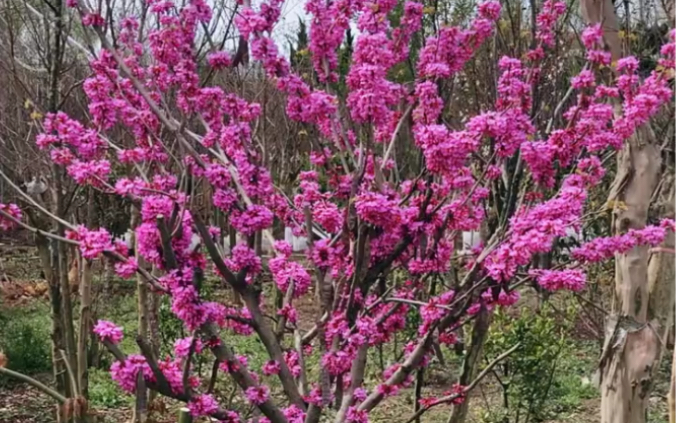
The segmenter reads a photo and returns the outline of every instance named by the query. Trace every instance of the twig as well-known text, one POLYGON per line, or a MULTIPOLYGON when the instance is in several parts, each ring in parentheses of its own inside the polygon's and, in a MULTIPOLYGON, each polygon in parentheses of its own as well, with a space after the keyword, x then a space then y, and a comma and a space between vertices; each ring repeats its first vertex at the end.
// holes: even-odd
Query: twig
POLYGON ((183 388, 187 395, 190 395, 191 388, 189 383, 189 379, 191 363, 196 348, 198 337, 197 339, 198 334, 197 331, 193 331, 192 340, 183 370, 182 381, 183 388))
POLYGON ((46 215, 50 217, 63 225, 69 229, 74 230, 75 228, 71 223, 66 221, 55 215, 43 207, 27 194, 19 187, 8 177, 0 169, 0 176, 21 196, 28 202, 46 215))
POLYGON ((209 383, 207 391, 208 394, 211 394, 213 392, 218 374, 219 370, 220 361, 217 359, 215 359, 212 368, 212 372, 209 383))
POLYGON ((453 394, 440 398, 431 404, 422 408, 405 421, 405 423, 411 423, 428 410, 434 406, 452 401, 462 395, 465 395, 477 386, 482 379, 489 373, 491 372, 494 366, 517 350, 522 344, 518 343, 492 361, 469 385, 465 387, 462 393, 453 394))
POLYGON ((405 111, 398 123, 392 135, 390 143, 383 157, 380 167, 381 170, 383 170, 390 155, 394 147, 395 142, 403 124, 406 120, 413 109, 414 105, 412 102, 405 111))
POLYGON ((44 231, 26 224, 12 216, 8 213, 0 209, 0 216, 9 220, 27 230, 36 234, 59 241, 78 246, 79 244, 77 241, 65 238, 49 232, 44 231))
POLYGON ((159 368, 155 355, 152 350, 151 346, 147 343, 143 337, 139 335, 136 339, 137 344, 146 360, 154 375, 159 388, 162 391, 169 391, 170 387, 169 383, 164 374, 159 368))
POLYGON ((163 256, 166 264, 169 270, 176 269, 177 267, 177 262, 171 242, 171 236, 167 227, 164 216, 158 216, 157 219, 158 228, 159 228, 161 236, 161 240, 163 251, 163 256))

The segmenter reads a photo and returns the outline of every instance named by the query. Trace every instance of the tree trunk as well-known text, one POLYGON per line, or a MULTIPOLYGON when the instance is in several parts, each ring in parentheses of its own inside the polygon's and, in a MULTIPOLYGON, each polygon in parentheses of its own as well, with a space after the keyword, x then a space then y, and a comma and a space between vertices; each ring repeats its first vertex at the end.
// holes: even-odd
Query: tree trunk
MULTIPOLYGON (((137 275, 137 293, 138 335, 144 339, 148 339, 149 329, 149 314, 148 310, 149 306, 148 289, 145 281, 141 275, 137 275)), ((147 394, 146 389, 142 382, 137 385, 137 391, 143 391, 136 393, 137 397, 137 405, 134 410, 133 422, 145 423, 147 416, 147 394)), ((147 268, 147 264, 140 255, 135 234, 133 231, 132 239, 132 243, 135 247, 137 262, 139 267, 147 268)), ((130 228, 134 231, 140 220, 140 215, 138 210, 132 207, 131 216, 130 228)))
MULTIPOLYGON (((483 347, 486 340, 491 323, 492 317, 492 313, 485 308, 482 308, 474 322, 470 346, 464 361, 462 374, 458 382, 464 386, 470 384, 475 377, 477 372, 477 368, 482 356, 483 347)), ((465 422, 469 407, 469 401, 467 400, 460 404, 454 405, 448 418, 447 423, 460 423, 465 422)))
MULTIPOLYGON (((64 349, 63 322, 62 310, 61 289, 56 270, 57 268, 56 257, 51 253, 49 240, 42 236, 36 235, 36 243, 44 274, 49 287, 49 296, 51 307, 51 312, 52 328, 51 332, 52 364, 56 390, 65 397, 69 396, 69 384, 67 378, 66 371, 63 362, 60 358, 60 350, 64 349)), ((62 421, 59 403, 56 407, 57 423, 62 421)))
MULTIPOLYGON (((660 341, 656 334, 657 320, 649 322, 649 299, 650 293, 649 270, 649 247, 639 246, 626 253, 616 255, 615 276, 615 288, 611 312, 607 317, 603 350, 599 364, 601 397, 601 423, 645 423, 655 361, 659 357, 660 341)), ((647 123, 636 131, 618 154, 616 176, 609 195, 609 200, 615 204, 613 220, 615 233, 620 234, 645 227, 651 201, 661 171, 661 157, 651 125, 647 123)), ((612 0, 582 0, 581 11, 584 19, 589 24, 603 23, 605 42, 612 55, 612 61, 617 61, 621 55, 621 46, 618 34, 619 29, 612 0)))
POLYGON ((80 394, 87 398, 88 384, 88 342, 92 328, 91 290, 92 276, 92 265, 91 261, 81 257, 81 264, 80 297, 80 322, 77 352, 77 371, 78 385, 80 389, 80 394))
MULTIPOLYGON (((63 345, 69 365, 74 369, 76 364, 75 356, 76 350, 70 293, 68 278, 68 261, 66 245, 59 242, 51 247, 52 259, 52 279, 55 285, 49 288, 53 296, 53 301, 60 297, 59 313, 55 312, 56 304, 52 304, 54 317, 59 319, 61 326, 61 336, 63 340, 63 345), (58 282, 58 291, 55 287, 58 282)), ((47 62, 49 66, 49 85, 47 110, 53 113, 57 112, 60 99, 60 90, 59 83, 62 71, 64 38, 63 6, 63 0, 55 0, 51 6, 54 13, 54 32, 50 34, 49 25, 46 25, 46 33, 48 37, 47 62)), ((63 202, 64 193, 63 188, 63 169, 54 163, 51 168, 53 181, 53 204, 55 215, 61 218, 65 218, 65 208, 63 202)), ((58 222, 55 226, 57 235, 64 236, 65 228, 58 222)), ((69 376, 65 375, 65 392, 69 393, 68 397, 74 394, 70 390, 70 385, 67 381, 69 376)), ((59 351, 53 351, 53 361, 61 361, 62 357, 59 351)))
POLYGON ((675 397, 675 391, 676 385, 675 380, 677 367, 677 348, 673 353, 673 362, 672 369, 670 390, 668 396, 668 403, 669 423, 676 423, 675 397))
MULTIPOLYGON (((91 294, 92 278, 92 261, 86 259, 78 252, 76 255, 79 260, 80 278, 79 286, 80 300, 80 307, 79 332, 77 352, 77 371, 78 385, 80 389, 80 394, 87 398, 88 390, 88 371, 89 365, 88 342, 92 328, 93 317, 92 314, 92 298, 91 294)), ((96 226, 96 211, 94 197, 94 190, 90 187, 87 192, 88 197, 86 222, 88 227, 92 228, 96 226)))
MULTIPOLYGON (((150 290, 148 297, 148 321, 150 344, 155 357, 161 357, 160 350, 161 346, 161 342, 159 318, 159 310, 161 298, 161 294, 150 290)), ((157 392, 153 390, 149 391, 148 404, 153 404, 153 403, 157 396, 157 392)), ((160 270, 154 267, 153 266, 152 274, 157 277, 161 276, 160 270)))
MULTIPOLYGON (((58 242, 56 246, 57 250, 58 274, 58 278, 61 290, 63 331, 64 334, 66 358, 69 362, 71 369, 76 369, 77 362, 76 357, 77 351, 76 347, 75 332, 73 321, 73 307, 71 299, 70 283, 68 277, 69 272, 68 259, 68 250, 65 243, 58 242)), ((62 171, 55 165, 54 167, 57 217, 65 218, 63 203, 62 178, 62 171)), ((57 222, 57 234, 63 237, 65 234, 65 227, 61 224, 57 222)), ((76 389, 77 387, 77 377, 76 379, 76 389)))
MULTIPOLYGON (((654 366, 654 370, 658 369, 670 340, 670 335, 674 333, 675 283, 675 233, 669 230, 659 248, 654 249, 650 257, 648 272, 649 292, 648 319, 656 319, 658 323, 659 333, 661 337, 661 348, 659 357, 654 366)), ((663 218, 675 219, 675 176, 671 174, 674 170, 668 166, 663 175, 659 194, 660 202, 657 206, 657 214, 663 218)))
MULTIPOLYGON (((237 233, 234 227, 228 225, 229 242, 230 250, 231 254, 234 248, 237 244, 237 233)), ((232 289, 232 295, 233 305, 237 307, 243 307, 243 302, 241 296, 236 290, 232 289)))
MULTIPOLYGON (((601 423, 645 423, 655 360, 659 357, 660 344, 656 332, 656 322, 648 322, 649 288, 649 247, 639 246, 626 253, 616 255, 616 278, 612 309, 606 323, 604 347, 600 361, 601 413, 601 423)), ((658 181, 661 159, 653 132, 649 125, 644 125, 634 134, 619 153, 617 174, 609 198, 617 205, 614 211, 614 229, 617 234, 625 233, 630 229, 642 229, 646 224, 651 198, 658 181)))

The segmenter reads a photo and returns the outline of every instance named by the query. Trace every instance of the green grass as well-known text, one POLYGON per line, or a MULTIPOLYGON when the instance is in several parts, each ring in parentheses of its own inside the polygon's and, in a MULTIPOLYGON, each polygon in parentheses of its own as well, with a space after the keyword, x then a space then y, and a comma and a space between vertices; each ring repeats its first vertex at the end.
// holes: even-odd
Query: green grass
POLYGON ((0 348, 6 356, 8 361, 7 367, 13 370, 30 375, 51 371, 51 348, 50 341, 51 323, 49 307, 43 303, 34 303, 29 306, 21 308, 0 308, 0 348))
POLYGON ((120 406, 133 404, 133 397, 123 392, 111 378, 109 372, 99 369, 90 369, 89 376, 89 400, 94 407, 115 408, 120 406))

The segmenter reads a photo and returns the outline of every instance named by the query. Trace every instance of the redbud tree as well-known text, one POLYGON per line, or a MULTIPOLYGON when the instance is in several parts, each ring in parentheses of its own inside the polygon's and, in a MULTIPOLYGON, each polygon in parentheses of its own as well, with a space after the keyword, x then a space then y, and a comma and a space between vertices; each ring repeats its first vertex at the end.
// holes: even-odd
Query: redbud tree
MULTIPOLYGON (((173 355, 155 358, 145 339, 138 339, 139 353, 126 355, 117 347, 125 332, 113 322, 99 321, 93 330, 115 357, 111 377, 128 393, 147 388, 185 403, 194 416, 210 416, 222 422, 242 422, 240 414, 222 407, 208 380, 201 380, 192 365, 199 355, 214 357, 216 372, 238 384, 239 394, 271 422, 316 422, 330 413, 335 422, 366 422, 375 406, 413 384, 412 374, 434 359, 434 346, 449 347, 458 342, 456 331, 484 310, 513 305, 520 297, 517 287, 533 282, 548 291, 585 289, 587 267, 641 245, 658 245, 675 224, 671 220, 611 237, 590 238, 545 268, 532 268, 533 257, 560 248, 556 241, 578 231, 590 212, 586 195, 606 175, 600 156, 616 149, 673 98, 669 80, 674 64, 674 32, 661 53, 660 67, 642 82, 637 75, 638 61, 630 56, 612 64, 599 24, 581 33, 588 63, 571 81, 574 99, 562 115, 563 126, 538 132, 533 120, 532 93, 544 81, 539 67, 554 45, 555 27, 567 8, 561 1, 546 0, 537 18, 532 48, 522 57, 498 57, 495 104, 455 128, 444 122, 444 110, 452 105, 440 95, 441 84, 454 78, 494 31, 502 12, 499 2, 481 3, 468 26, 442 27, 424 41, 414 60, 414 84, 394 83, 388 71, 410 58, 411 39, 421 28, 424 4, 405 0, 397 27, 388 18, 399 3, 393 0, 309 0, 304 7, 311 17, 308 47, 314 75, 297 75, 270 35, 280 16, 281 0, 272 0, 254 8, 245 0, 235 20, 242 47, 286 100, 286 118, 314 128, 315 141, 290 199, 281 192, 262 159, 261 145, 253 134, 263 107, 200 77, 195 45, 197 30, 212 19, 212 12, 204 0, 147 2, 157 23, 143 44, 137 36, 140 17, 127 16, 120 20, 115 45, 103 34, 104 18, 85 4, 70 0, 88 30, 99 37, 103 48, 90 64, 92 75, 84 82, 91 120, 81 123, 62 113, 47 115, 36 142, 76 183, 131 200, 141 217, 135 229, 136 251, 155 272, 139 264, 126 245, 106 230, 61 222, 70 229, 61 241, 79 246, 83 259, 112 258, 120 278, 143 277, 154 291, 170 297, 172 311, 192 336, 177 340, 173 355), (391 341, 413 312, 418 319, 417 337, 403 346, 403 359, 386 369, 377 383, 364 383, 369 351, 391 341), (209 218, 193 201, 194 185, 209 184, 211 205, 222 212, 243 241, 228 251, 221 247, 222 228, 207 225, 209 218), (401 131, 409 131, 424 165, 417 177, 396 182, 397 156, 392 149, 401 131), (258 337, 269 356, 263 368, 253 368, 228 340, 233 334, 258 337), (242 296, 243 308, 205 300, 200 293, 207 272, 242 296), (337 94, 339 48, 352 21, 359 30, 345 79, 346 96, 337 94), (293 258, 291 245, 272 238, 271 229, 276 219, 310 241, 304 261, 293 258), (312 330, 300 331, 295 305, 316 286, 319 308, 312 330), (482 243, 460 258, 455 241, 462 232, 490 228, 482 243), (260 277, 267 270, 284 299, 280 308, 265 299, 260 277), (271 256, 264 259, 254 245, 260 235, 271 241, 271 256), (320 368, 313 380, 305 364, 312 353, 319 357, 320 368), (452 286, 444 281, 453 266, 462 272, 462 280, 452 286), (117 140, 111 135, 121 128, 133 136, 133 144, 117 140), (491 205, 499 211, 495 216, 486 214, 491 205)), ((470 387, 456 384, 438 397, 422 398, 420 414, 437 405, 463 402, 470 387)), ((207 57, 209 73, 233 72, 241 58, 215 48, 207 57)), ((0 229, 26 225, 16 204, 0 204, 0 229)))

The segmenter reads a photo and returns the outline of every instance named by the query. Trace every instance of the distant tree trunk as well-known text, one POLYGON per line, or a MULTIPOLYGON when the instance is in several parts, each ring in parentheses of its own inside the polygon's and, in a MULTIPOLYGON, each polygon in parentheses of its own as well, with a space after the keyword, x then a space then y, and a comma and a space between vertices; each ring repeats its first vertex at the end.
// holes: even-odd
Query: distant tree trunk
MULTIPOLYGON (((156 292, 151 291, 148 296, 149 303, 148 306, 148 321, 150 344, 154 353, 155 357, 160 357, 161 338, 160 334, 159 311, 161 298, 161 294, 156 292)), ((149 391, 148 404, 152 404, 157 396, 157 392, 153 390, 149 391)), ((151 273, 155 276, 161 276, 159 269, 154 267, 151 273)))
MULTIPOLYGON (((674 334, 675 282, 675 232, 669 232, 659 247, 651 254, 648 269, 649 296, 648 319, 656 319, 660 328, 661 340, 661 352, 658 359, 653 368, 658 368, 670 340, 670 335, 674 334)), ((675 182, 674 169, 667 167, 663 174, 661 188, 658 194, 659 200, 657 214, 663 218, 675 219, 675 182)))
POLYGON ((675 376, 676 378, 677 362, 677 348, 673 353, 673 363, 672 368, 670 390, 668 396, 668 403, 669 423, 676 423, 675 395, 676 383, 675 376))
MULTIPOLYGON (((77 254, 80 260, 80 264, 81 274, 79 287, 80 297, 80 307, 79 332, 77 354, 77 376, 81 394, 87 399, 88 387, 88 370, 89 366, 88 357, 88 342, 92 327, 92 300, 91 296, 92 274, 92 261, 84 258, 81 254, 77 254)), ((87 216, 86 218, 87 226, 91 228, 96 226, 96 211, 94 199, 94 191, 92 187, 88 188, 87 216)))
MULTIPOLYGON (((50 247, 50 241, 46 238, 40 235, 36 235, 36 243, 44 274, 49 287, 49 296, 51 308, 51 312, 52 328, 51 332, 52 364, 54 378, 57 391, 65 396, 69 395, 69 384, 67 378, 66 371, 59 351, 65 348, 64 343, 63 328, 62 303, 61 296, 62 294, 57 272, 56 254, 52 254, 50 247)), ((62 422, 62 417, 60 411, 60 405, 56 405, 56 410, 57 422, 62 422)))
MULTIPOLYGON (((49 65, 49 89, 48 110, 54 114, 58 111, 60 100, 60 94, 59 81, 61 76, 64 51, 64 12, 63 0, 54 0, 51 8, 54 13, 54 31, 49 38, 49 47, 47 51, 47 61, 49 65)), ((76 349, 75 334, 73 322, 73 314, 68 277, 69 270, 67 249, 65 243, 57 243, 58 278, 61 290, 63 331, 65 346, 66 357, 72 369, 76 369, 76 349)), ((65 218, 66 213, 64 201, 63 170, 59 165, 52 164, 52 176, 54 184, 53 190, 55 215, 61 218, 65 218)), ((64 236, 65 226, 57 222, 55 227, 57 235, 64 236)))
MULTIPOLYGON (((237 245, 237 233, 234 227, 228 225, 230 251, 232 252, 234 247, 237 245)), ((236 290, 232 289, 233 298, 233 302, 235 306, 242 307, 243 303, 241 296, 236 290)))
POLYGON ((79 331, 77 353, 77 371, 78 385, 83 396, 87 397, 88 385, 88 370, 89 366, 88 359, 88 342, 92 327, 92 311, 91 307, 92 303, 91 295, 92 273, 92 265, 91 261, 81 257, 82 268, 80 283, 80 312, 79 331))
MULTIPOLYGON (((138 336, 147 339, 149 332, 149 316, 148 307, 149 309, 148 289, 145 281, 141 275, 137 275, 137 302, 138 324, 138 336)), ((134 408, 133 422, 144 423, 147 419, 147 411, 146 406, 147 390, 142 382, 137 387, 137 407, 134 408), (140 397, 144 400, 139 400, 140 397)), ((136 208, 132 207, 130 228, 134 231, 140 220, 140 216, 139 212, 136 208)), ((147 267, 146 263, 140 255, 135 234, 134 233, 132 243, 135 246, 136 256, 139 267, 147 267)))
MULTIPOLYGON (((462 385, 466 385, 470 384, 476 375, 478 367, 482 358, 483 350, 492 321, 493 313, 482 306, 474 322, 470 342, 466 352, 461 376, 458 383, 462 385)), ((450 413, 447 423, 463 423, 466 419, 469 407, 469 401, 464 401, 463 403, 453 406, 450 413)), ((490 234, 495 226, 495 219, 482 221, 479 234, 481 243, 485 244, 490 237, 490 234)), ((458 333, 463 334, 462 329, 458 333)), ((462 232, 461 234, 461 243, 462 241, 462 232)))
MULTIPOLYGON (((476 375, 478 366, 482 357, 483 346, 486 340, 491 323, 492 317, 492 313, 483 307, 478 314, 473 326, 471 342, 464 361, 462 374, 459 380, 459 384, 464 385, 470 384, 476 375)), ((465 401, 460 404, 454 405, 448 418, 447 423, 461 423, 465 422, 469 406, 469 401, 465 401)))

